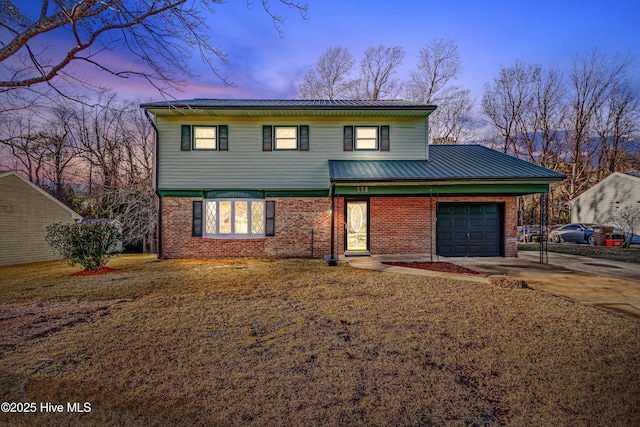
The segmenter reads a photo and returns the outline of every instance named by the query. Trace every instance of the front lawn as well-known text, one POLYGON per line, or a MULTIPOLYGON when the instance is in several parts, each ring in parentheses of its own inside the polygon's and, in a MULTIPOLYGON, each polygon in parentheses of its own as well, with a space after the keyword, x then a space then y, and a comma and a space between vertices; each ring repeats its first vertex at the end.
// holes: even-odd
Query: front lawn
POLYGON ((117 271, 105 275, 70 277, 75 270, 59 262, 23 267, 0 267, 0 331, 0 402, 37 402, 38 413, 0 413, 0 425, 253 425, 400 425, 640 425, 640 323, 538 291, 499 288, 484 284, 354 269, 347 266, 330 267, 318 260, 155 260, 151 257, 123 256, 108 264, 117 271), (67 413, 66 402, 90 403, 90 413, 67 413), (65 413, 41 413, 40 403, 65 404, 65 413))

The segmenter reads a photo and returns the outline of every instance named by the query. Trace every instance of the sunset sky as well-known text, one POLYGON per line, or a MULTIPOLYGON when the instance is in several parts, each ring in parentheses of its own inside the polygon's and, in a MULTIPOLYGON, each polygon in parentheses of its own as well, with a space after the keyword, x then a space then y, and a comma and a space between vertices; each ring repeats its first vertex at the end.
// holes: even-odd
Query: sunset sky
MULTIPOLYGON (((303 76, 327 47, 341 45, 349 48, 358 62, 367 48, 381 44, 388 46, 402 46, 407 53, 402 69, 398 76, 402 81, 415 65, 418 51, 435 37, 452 39, 458 46, 464 69, 457 83, 471 90, 471 95, 479 101, 485 83, 490 82, 502 66, 512 65, 516 59, 567 69, 575 55, 588 52, 596 48, 608 54, 625 53, 640 54, 640 2, 635 0, 602 2, 565 0, 516 1, 510 0, 466 1, 384 0, 308 0, 310 8, 305 21, 297 11, 280 6, 277 0, 270 0, 276 9, 289 17, 283 28, 284 36, 280 37, 259 1, 254 1, 250 9, 244 0, 232 0, 216 7, 216 13, 209 20, 213 42, 228 54, 228 64, 220 64, 220 72, 237 86, 226 87, 195 59, 192 65, 199 77, 189 81, 183 92, 173 92, 175 98, 295 98, 303 76)), ((123 100, 140 96, 153 99, 161 99, 160 95, 142 81, 112 79, 107 81, 123 100)), ((633 63, 632 81, 635 87, 640 91, 640 56, 633 63)), ((110 61, 127 63, 125 52, 109 53, 110 61)), ((84 67, 82 72, 92 74, 93 70, 84 67)))

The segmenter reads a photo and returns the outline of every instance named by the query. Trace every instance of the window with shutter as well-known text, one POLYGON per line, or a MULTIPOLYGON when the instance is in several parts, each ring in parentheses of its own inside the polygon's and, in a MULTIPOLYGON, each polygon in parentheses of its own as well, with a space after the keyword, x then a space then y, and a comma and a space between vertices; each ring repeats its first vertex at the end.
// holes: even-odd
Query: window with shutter
POLYGON ((275 201, 266 201, 265 234, 267 236, 275 236, 275 201))
POLYGON ((273 127, 270 125, 264 125, 263 128, 263 151, 272 151, 273 139, 273 127))
POLYGON ((307 125, 302 125, 299 127, 300 135, 300 139, 299 150, 302 151, 309 151, 309 126, 307 125))
POLYGON ((236 239, 241 239, 260 238, 265 236, 265 201, 257 199, 205 199, 205 209, 204 226, 205 232, 204 237, 209 238, 236 239))
POLYGON ((221 151, 228 151, 228 126, 226 125, 219 125, 218 128, 218 134, 219 132, 218 139, 219 143, 218 148, 221 151))
POLYGON ((191 149, 191 125, 182 125, 181 128, 181 151, 190 151, 191 149))
POLYGON ((354 129, 353 126, 345 126, 344 129, 343 150, 346 151, 353 151, 354 147, 353 140, 353 133, 354 129))
POLYGON ((380 126, 380 151, 390 151, 390 127, 387 125, 382 125, 384 126, 380 126))
POLYGON ((203 228, 202 225, 203 221, 202 220, 202 211, 203 201, 193 201, 192 212, 192 237, 202 237, 203 228))

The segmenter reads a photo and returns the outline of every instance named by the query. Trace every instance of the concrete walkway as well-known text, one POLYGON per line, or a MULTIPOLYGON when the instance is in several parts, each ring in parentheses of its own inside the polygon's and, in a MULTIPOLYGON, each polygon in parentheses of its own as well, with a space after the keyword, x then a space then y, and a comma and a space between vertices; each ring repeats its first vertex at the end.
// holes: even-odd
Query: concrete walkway
MULTIPOLYGON (((434 256, 432 260, 449 262, 490 275, 498 274, 511 276, 524 280, 534 289, 565 297, 581 303, 598 307, 636 319, 640 319, 640 264, 620 262, 549 252, 548 263, 540 264, 538 252, 527 252, 521 251, 518 258, 493 257, 489 258, 447 258, 434 256)), ((437 277, 443 277, 484 283, 488 283, 486 278, 385 265, 381 262, 391 262, 430 261, 430 255, 379 255, 368 257, 346 258, 353 267, 373 269, 381 271, 437 277)))
POLYGON ((484 277, 457 274, 433 271, 416 268, 402 267, 383 264, 385 262, 426 262, 430 261, 429 255, 372 255, 364 257, 340 257, 340 259, 348 261, 351 267, 375 270, 386 272, 420 275, 425 276, 447 278, 459 280, 464 280, 482 283, 488 283, 488 279, 484 277))

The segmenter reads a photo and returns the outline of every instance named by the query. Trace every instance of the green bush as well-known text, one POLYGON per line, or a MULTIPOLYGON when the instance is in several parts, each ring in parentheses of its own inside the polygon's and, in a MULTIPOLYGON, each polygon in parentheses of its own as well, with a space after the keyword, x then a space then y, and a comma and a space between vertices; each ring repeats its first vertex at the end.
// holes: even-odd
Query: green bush
POLYGON ((95 270, 104 266, 113 255, 121 252, 121 233, 117 226, 107 223, 55 223, 46 228, 46 240, 53 251, 69 261, 71 265, 81 264, 86 270, 95 270))

